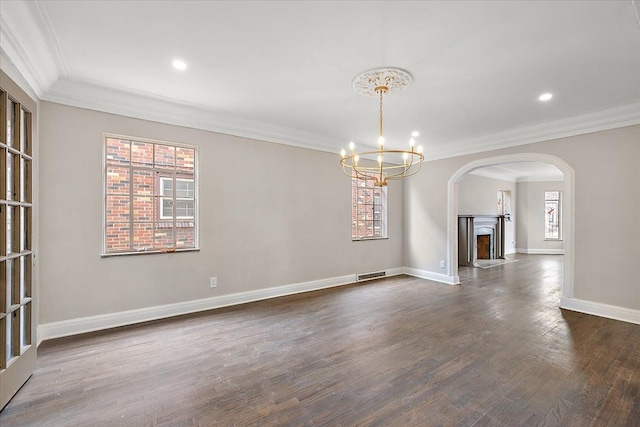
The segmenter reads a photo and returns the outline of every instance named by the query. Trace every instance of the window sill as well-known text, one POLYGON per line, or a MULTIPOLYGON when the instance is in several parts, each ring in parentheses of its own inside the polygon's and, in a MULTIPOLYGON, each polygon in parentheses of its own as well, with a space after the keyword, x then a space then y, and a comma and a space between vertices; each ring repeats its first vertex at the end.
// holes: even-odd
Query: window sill
POLYGON ((198 248, 182 248, 178 249, 160 250, 139 251, 131 252, 105 253, 101 254, 101 258, 117 257, 121 256, 144 255, 167 254, 172 253, 193 252, 197 252, 201 250, 198 248))
MULTIPOLYGON (((176 224, 176 228, 195 228, 195 222, 193 219, 189 220, 185 220, 177 219, 176 224)), ((157 227, 163 229, 168 229, 173 228, 173 221, 171 220, 162 220, 162 219, 157 223, 157 227)))
POLYGON ((545 238, 544 241, 560 241, 560 242, 564 240, 560 238, 557 239, 545 238))
POLYGON ((378 240, 388 240, 388 237, 369 237, 365 238, 362 238, 352 239, 353 242, 367 241, 378 240))

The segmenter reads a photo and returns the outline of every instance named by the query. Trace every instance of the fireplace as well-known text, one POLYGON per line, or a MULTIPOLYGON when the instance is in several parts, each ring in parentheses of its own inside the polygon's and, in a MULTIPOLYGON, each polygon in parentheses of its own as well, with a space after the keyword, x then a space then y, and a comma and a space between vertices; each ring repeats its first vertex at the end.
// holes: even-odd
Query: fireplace
POLYGON ((458 223, 458 265, 472 265, 479 259, 491 259, 504 258, 504 216, 478 215, 465 215, 459 216, 458 223))
POLYGON ((476 259, 492 259, 491 244, 491 235, 489 234, 476 235, 476 259))

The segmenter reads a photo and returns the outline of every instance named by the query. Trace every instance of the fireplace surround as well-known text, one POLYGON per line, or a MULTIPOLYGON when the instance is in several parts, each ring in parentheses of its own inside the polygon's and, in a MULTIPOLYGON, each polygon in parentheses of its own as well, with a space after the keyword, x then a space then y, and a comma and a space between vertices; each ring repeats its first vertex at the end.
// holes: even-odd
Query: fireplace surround
POLYGON ((479 259, 503 259, 504 255, 505 219, 504 215, 458 215, 458 265, 463 266, 473 265, 479 259), (482 237, 478 239, 478 236, 489 236, 488 243, 488 249, 484 246, 487 239, 482 237), (480 240, 480 251, 479 248, 479 240, 480 240))

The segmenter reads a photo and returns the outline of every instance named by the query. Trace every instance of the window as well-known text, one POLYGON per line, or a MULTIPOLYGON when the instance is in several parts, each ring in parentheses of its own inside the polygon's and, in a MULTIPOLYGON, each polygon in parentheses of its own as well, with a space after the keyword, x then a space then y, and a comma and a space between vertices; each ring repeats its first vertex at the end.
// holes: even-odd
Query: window
POLYGON ((545 240, 561 240, 561 191, 545 191, 545 240))
POLYGON ((197 151, 195 147, 105 134, 104 143, 105 151, 104 200, 104 254, 151 252, 192 249, 197 247, 197 192, 196 165, 197 151))
POLYGON ((511 190, 497 190, 497 215, 504 215, 507 222, 511 221, 511 190))
POLYGON ((191 179, 182 179, 180 178, 175 180, 175 202, 174 199, 174 180, 169 177, 160 177, 160 199, 161 219, 169 219, 173 217, 173 208, 175 205, 176 211, 176 218, 181 219, 193 219, 195 215, 195 182, 191 179))
POLYGON ((387 238, 386 221, 386 187, 376 187, 373 180, 369 180, 352 178, 352 240, 358 240, 382 238, 387 238))

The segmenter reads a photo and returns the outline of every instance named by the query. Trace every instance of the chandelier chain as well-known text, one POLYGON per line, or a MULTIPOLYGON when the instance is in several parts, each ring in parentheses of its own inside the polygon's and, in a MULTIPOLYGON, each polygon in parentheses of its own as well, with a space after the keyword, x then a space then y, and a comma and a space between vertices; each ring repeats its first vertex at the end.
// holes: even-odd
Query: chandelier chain
POLYGON ((383 98, 384 90, 380 88, 379 93, 379 136, 382 137, 383 135, 383 98))

